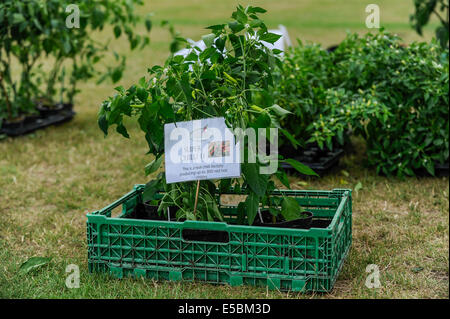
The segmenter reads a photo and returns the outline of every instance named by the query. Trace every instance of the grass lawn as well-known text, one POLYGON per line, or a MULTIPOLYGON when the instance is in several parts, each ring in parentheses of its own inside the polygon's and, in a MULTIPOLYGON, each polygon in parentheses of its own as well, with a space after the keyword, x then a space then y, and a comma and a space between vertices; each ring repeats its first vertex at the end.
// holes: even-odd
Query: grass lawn
MULTIPOLYGON (((354 152, 347 154, 333 173, 320 179, 301 180, 295 177, 290 178, 295 189, 314 189, 353 188, 359 181, 363 186, 353 197, 353 244, 352 249, 333 291, 329 294, 307 295, 269 291, 263 288, 216 286, 197 283, 175 283, 128 279, 118 280, 103 276, 89 274, 87 270, 86 213, 104 207, 130 190, 134 184, 147 182, 143 168, 151 159, 146 155, 145 141, 136 124, 131 122, 130 134, 134 137, 128 141, 114 133, 105 140, 96 123, 96 115, 101 101, 112 93, 114 85, 106 83, 97 86, 94 80, 80 85, 82 92, 76 99, 77 116, 72 122, 43 130, 24 137, 0 140, 0 277, 0 298, 141 298, 312 298, 449 298, 449 178, 388 178, 377 176, 373 170, 364 168, 364 144, 355 139, 354 152), (50 264, 27 274, 18 272, 19 265, 32 256, 52 257, 50 264), (65 269, 68 264, 80 265, 81 277, 79 289, 68 289, 65 285, 66 276, 65 269), (377 264, 380 270, 381 288, 369 290, 365 285, 368 264, 377 264)), ((360 1, 308 0, 297 1, 280 0, 254 2, 269 10, 265 18, 270 28, 282 23, 287 27, 292 38, 319 42, 326 46, 337 43, 344 38, 346 30, 365 33, 365 3, 360 1)), ((148 50, 130 53, 127 70, 120 84, 127 86, 140 78, 149 66, 162 62, 168 53, 169 33, 158 26, 160 21, 168 18, 184 36, 198 40, 205 26, 227 20, 237 2, 228 0, 208 1, 152 0, 147 3, 142 13, 155 12, 152 44, 148 50)), ((413 9, 411 1, 384 1, 377 1, 381 9, 381 25, 405 38, 405 42, 422 39, 410 28, 408 18, 413 9)), ((429 39, 434 29, 432 25, 427 28, 425 39, 429 39)), ((122 50, 120 42, 113 42, 115 47, 122 50)))

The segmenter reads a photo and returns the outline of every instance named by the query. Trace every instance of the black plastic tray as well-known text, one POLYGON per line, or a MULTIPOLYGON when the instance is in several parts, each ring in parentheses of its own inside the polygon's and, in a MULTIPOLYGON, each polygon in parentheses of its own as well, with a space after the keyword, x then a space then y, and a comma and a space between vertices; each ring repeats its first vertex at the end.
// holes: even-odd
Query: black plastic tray
MULTIPOLYGON (((323 151, 316 147, 312 147, 312 148, 302 151, 302 153, 296 156, 284 156, 287 158, 292 158, 311 168, 313 170, 320 175, 324 174, 330 171, 332 168, 338 164, 339 160, 344 154, 344 150, 341 148, 336 148, 332 150, 327 150, 323 151)), ((289 171, 296 171, 293 167, 287 163, 281 162, 281 167, 289 171)))
POLYGON ((76 114, 69 105, 65 107, 59 111, 55 114, 50 115, 46 116, 36 116, 28 117, 19 125, 13 128, 4 127, 0 129, 0 134, 4 134, 11 137, 15 137, 25 135, 46 127, 63 123, 71 120, 76 114))
MULTIPOLYGON (((442 177, 449 176, 449 162, 445 162, 444 164, 436 163, 435 164, 435 168, 434 166, 435 172, 434 177, 442 177)), ((416 176, 423 177, 430 177, 432 176, 426 169, 422 168, 415 171, 416 176)))
POLYGON ((435 176, 441 177, 445 176, 449 176, 449 162, 447 162, 443 164, 437 163, 435 166, 435 176))

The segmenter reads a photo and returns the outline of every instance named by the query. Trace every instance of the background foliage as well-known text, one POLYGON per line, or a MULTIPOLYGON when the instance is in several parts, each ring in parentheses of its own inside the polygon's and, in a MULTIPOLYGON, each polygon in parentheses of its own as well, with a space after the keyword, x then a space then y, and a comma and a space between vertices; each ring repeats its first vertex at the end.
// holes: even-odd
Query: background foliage
POLYGON ((377 172, 387 175, 413 175, 421 168, 426 169, 430 174, 434 174, 434 164, 448 161, 449 154, 448 115, 448 49, 442 49, 437 42, 425 43, 413 43, 407 46, 403 45, 400 37, 382 31, 376 34, 368 34, 362 37, 350 33, 334 52, 328 53, 313 45, 305 46, 301 45, 287 53, 287 62, 279 89, 279 103, 300 116, 286 119, 287 130, 294 132, 295 138, 307 142, 316 142, 322 147, 326 144, 330 149, 336 141, 343 145, 348 129, 367 140, 368 165, 376 167, 377 172))
POLYGON ((437 27, 435 31, 435 35, 438 40, 443 48, 448 47, 449 39, 449 0, 414 0, 415 12, 410 17, 411 22, 418 34, 423 35, 423 27, 429 23, 431 17, 437 17, 440 22, 440 26, 437 27))
MULTIPOLYGON (((59 0, 42 1, 38 0, 5 0, 0 3, 0 81, 2 92, 0 99, 0 119, 7 116, 10 120, 22 114, 34 113, 37 99, 50 106, 58 102, 73 103, 74 97, 80 91, 76 84, 101 74, 100 81, 110 77, 114 83, 121 79, 125 65, 126 55, 110 49, 109 44, 112 35, 116 38, 125 36, 131 50, 149 45, 148 35, 136 35, 135 28, 142 18, 136 15, 135 7, 142 4, 142 0, 100 1, 81 0, 76 2, 80 13, 79 27, 70 28, 66 27, 66 19, 72 11, 65 11, 71 1, 59 0), (106 25, 112 26, 113 32, 101 39, 93 38, 94 33, 102 31, 106 25), (111 53, 116 59, 116 63, 100 65, 103 57, 111 53), (11 69, 13 61, 20 65, 19 71, 11 69), (44 60, 51 60, 50 69, 44 68, 44 60)), ((145 21, 146 29, 150 31, 151 23, 148 17, 145 21)))

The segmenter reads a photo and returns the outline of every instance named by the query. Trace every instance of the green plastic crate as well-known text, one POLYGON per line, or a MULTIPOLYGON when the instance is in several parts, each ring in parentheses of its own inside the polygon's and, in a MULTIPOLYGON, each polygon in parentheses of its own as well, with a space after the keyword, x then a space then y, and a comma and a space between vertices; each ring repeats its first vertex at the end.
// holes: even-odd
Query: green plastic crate
POLYGON ((212 283, 225 283, 235 286, 247 284, 282 290, 327 292, 332 289, 351 246, 352 236, 352 211, 351 190, 337 189, 330 191, 275 191, 273 195, 293 196, 305 208, 313 212, 315 218, 319 218, 329 224, 326 228, 294 229, 233 225, 236 215, 236 207, 220 204, 220 208, 226 216, 228 222, 211 222, 189 221, 181 222, 142 220, 126 218, 138 203, 142 203, 144 185, 136 185, 132 191, 110 205, 100 210, 87 214, 88 263, 90 271, 108 273, 118 278, 122 278, 127 276, 153 278, 157 280, 197 280, 212 283), (226 232, 227 236, 226 242, 191 241, 183 236, 185 229, 192 230, 226 232), (111 217, 111 211, 122 204, 121 216, 115 218, 111 217))

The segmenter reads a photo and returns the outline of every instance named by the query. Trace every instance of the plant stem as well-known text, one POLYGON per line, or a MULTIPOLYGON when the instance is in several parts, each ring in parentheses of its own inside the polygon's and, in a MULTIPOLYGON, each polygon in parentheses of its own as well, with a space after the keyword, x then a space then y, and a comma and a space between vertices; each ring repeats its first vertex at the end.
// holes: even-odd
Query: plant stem
POLYGON ((197 183, 196 191, 195 200, 194 207, 194 211, 193 213, 195 217, 197 207, 198 199, 200 184, 200 180, 198 180, 197 183))
POLYGON ((61 58, 59 57, 55 62, 54 66, 49 76, 46 94, 46 96, 49 100, 53 102, 52 100, 53 90, 56 81, 56 77, 62 62, 61 58))
POLYGON ((0 86, 4 94, 8 113, 8 120, 12 121, 12 112, 11 103, 10 103, 8 95, 5 87, 3 81, 3 74, 4 73, 0 72, 0 86))

